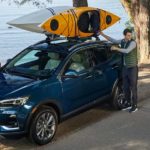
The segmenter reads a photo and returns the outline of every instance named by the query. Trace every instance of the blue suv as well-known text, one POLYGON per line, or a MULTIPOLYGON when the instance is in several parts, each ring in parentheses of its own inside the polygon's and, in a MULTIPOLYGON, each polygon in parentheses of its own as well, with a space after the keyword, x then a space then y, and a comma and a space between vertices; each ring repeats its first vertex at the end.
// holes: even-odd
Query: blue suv
POLYGON ((53 138, 56 132, 58 124, 63 120, 76 113, 91 107, 101 101, 105 100, 105 101, 109 100, 116 109, 120 109, 122 101, 122 91, 120 87, 121 80, 120 76, 121 72, 121 54, 115 52, 111 52, 110 47, 113 45, 104 41, 86 41, 66 39, 60 40, 49 41, 45 40, 28 47, 5 64, 0 70, 0 135, 6 137, 12 135, 21 134, 26 135, 32 141, 40 145, 49 143, 53 138))

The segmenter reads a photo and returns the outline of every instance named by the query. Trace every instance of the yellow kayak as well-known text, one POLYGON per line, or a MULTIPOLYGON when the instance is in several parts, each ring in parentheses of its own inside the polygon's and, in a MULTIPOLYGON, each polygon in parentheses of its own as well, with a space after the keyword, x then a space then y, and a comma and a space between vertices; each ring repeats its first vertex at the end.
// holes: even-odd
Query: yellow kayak
POLYGON ((40 27, 46 31, 52 33, 50 34, 62 35, 68 37, 87 37, 91 36, 98 31, 102 31, 113 25, 120 20, 120 17, 116 16, 116 15, 104 10, 90 7, 79 7, 77 8, 69 9, 50 18, 40 25, 40 27))

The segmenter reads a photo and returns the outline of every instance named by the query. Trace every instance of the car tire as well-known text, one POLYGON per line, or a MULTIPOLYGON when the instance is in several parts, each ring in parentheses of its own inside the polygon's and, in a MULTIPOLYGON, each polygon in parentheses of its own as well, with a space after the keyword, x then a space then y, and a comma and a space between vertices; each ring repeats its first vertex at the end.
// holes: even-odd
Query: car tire
POLYGON ((52 140, 56 133, 58 124, 58 116, 55 110, 51 107, 43 107, 39 109, 38 109, 33 118, 30 124, 30 128, 29 130, 28 137, 30 141, 39 145, 43 145, 48 144, 52 140))
POLYGON ((122 84, 123 83, 119 82, 116 87, 113 93, 111 103, 112 107, 116 110, 121 110, 123 106, 124 98, 123 89, 122 88, 122 84))

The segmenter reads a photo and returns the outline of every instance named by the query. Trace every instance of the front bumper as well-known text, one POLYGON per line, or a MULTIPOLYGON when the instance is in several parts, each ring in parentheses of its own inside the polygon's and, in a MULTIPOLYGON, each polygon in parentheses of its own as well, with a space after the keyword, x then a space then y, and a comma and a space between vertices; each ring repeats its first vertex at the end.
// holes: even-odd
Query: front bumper
POLYGON ((4 108, 0 108, 0 135, 11 134, 16 134, 25 133, 26 131, 25 132, 26 126, 26 121, 28 117, 29 111, 30 110, 28 110, 23 106, 21 107, 16 107, 4 108))

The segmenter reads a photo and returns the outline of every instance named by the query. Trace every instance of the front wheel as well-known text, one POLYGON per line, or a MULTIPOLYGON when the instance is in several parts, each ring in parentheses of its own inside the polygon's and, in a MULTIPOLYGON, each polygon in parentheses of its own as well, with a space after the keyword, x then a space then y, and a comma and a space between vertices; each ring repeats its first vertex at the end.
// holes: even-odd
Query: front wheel
POLYGON ((32 119, 31 125, 29 131, 29 136, 28 136, 31 141, 39 145, 41 145, 48 144, 53 138, 56 132, 58 123, 58 119, 56 111, 53 108, 49 107, 42 107, 42 108, 38 110, 34 116, 33 121, 32 119))
POLYGON ((120 82, 115 89, 115 92, 114 90, 112 98, 111 103, 114 109, 119 110, 121 110, 123 108, 124 100, 124 95, 122 87, 122 85, 120 82))

